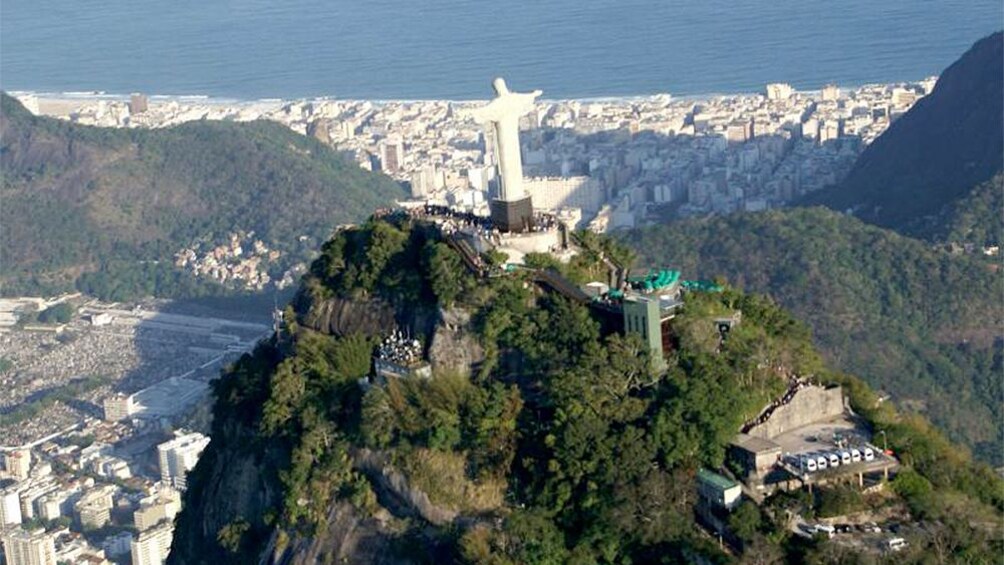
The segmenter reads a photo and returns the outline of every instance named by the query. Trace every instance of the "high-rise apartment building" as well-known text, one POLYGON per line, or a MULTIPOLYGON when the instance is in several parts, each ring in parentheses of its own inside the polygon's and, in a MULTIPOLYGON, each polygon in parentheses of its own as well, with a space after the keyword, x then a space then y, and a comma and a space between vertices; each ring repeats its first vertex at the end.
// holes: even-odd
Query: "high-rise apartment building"
POLYGON ((4 453, 3 457, 4 469, 7 476, 19 481, 28 478, 31 465, 31 451, 28 449, 19 449, 4 453))
POLYGON ((22 515, 20 501, 18 492, 12 489, 4 489, 0 491, 0 531, 14 529, 22 523, 22 515))
POLYGON ((390 173, 394 173, 398 171, 402 168, 404 160, 404 152, 403 141, 398 138, 389 138, 380 144, 380 158, 381 170, 390 173))
POLYGON ((163 565, 169 553, 173 536, 173 524, 168 521, 158 526, 140 533, 136 539, 131 542, 132 565, 163 565))
POLYGON ((210 438, 200 433, 190 433, 179 435, 173 440, 157 445, 162 482, 183 491, 187 487, 186 474, 195 466, 201 453, 209 443, 210 438))
POLYGON ((57 565, 54 539, 43 530, 27 532, 19 528, 6 532, 2 537, 2 539, 7 565, 57 565))

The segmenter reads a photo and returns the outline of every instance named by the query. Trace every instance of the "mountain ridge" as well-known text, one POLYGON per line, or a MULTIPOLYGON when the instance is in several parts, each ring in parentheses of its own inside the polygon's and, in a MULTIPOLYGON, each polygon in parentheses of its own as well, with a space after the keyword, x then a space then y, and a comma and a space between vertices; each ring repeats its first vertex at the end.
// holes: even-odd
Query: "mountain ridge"
POLYGON ((865 149, 846 178, 834 186, 807 196, 802 203, 809 205, 824 205, 839 211, 848 210, 864 221, 916 236, 933 239, 939 231, 936 223, 952 203, 962 199, 977 185, 989 180, 1004 168, 1004 71, 1000 62, 1004 59, 1004 32, 997 32, 978 41, 954 63, 944 70, 932 92, 920 100, 865 149))

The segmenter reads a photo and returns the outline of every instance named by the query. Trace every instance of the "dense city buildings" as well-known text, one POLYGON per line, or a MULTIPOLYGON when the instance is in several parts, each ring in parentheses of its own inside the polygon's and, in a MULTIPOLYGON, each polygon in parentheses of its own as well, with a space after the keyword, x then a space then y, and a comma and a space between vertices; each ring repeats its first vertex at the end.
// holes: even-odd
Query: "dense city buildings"
MULTIPOLYGON (((533 100, 520 110, 518 149, 504 149, 509 161, 520 160, 525 178, 517 192, 525 191, 539 210, 579 209, 582 223, 599 232, 637 226, 669 217, 763 210, 777 207, 842 179, 862 150, 935 85, 935 77, 916 82, 840 88, 831 84, 818 91, 798 91, 786 83, 767 84, 764 93, 678 98, 667 95, 599 100, 533 100)), ((151 97, 143 113, 130 112, 131 101, 115 98, 66 99, 23 94, 18 96, 30 109, 81 123, 125 127, 164 127, 196 119, 236 120, 272 119, 335 147, 367 169, 382 171, 408 187, 413 199, 488 215, 492 199, 503 191, 495 148, 499 141, 494 122, 477 113, 482 103, 450 101, 375 101, 323 99, 293 102, 267 101, 236 103, 151 97)), ((228 267, 228 277, 252 277, 253 266, 228 267)), ((192 262, 204 251, 182 250, 178 262, 192 262)), ((226 254, 230 259, 216 260, 219 265, 237 265, 248 258, 226 254)), ((200 259, 208 270, 221 268, 205 259, 200 259)), ((253 287, 265 282, 248 279, 253 287)))
POLYGON ((162 563, 170 546, 170 525, 182 506, 179 490, 186 488, 185 474, 193 468, 209 439, 198 431, 208 431, 208 382, 219 374, 220 367, 242 354, 273 329, 266 316, 257 321, 222 318, 196 310, 189 312, 158 300, 130 306, 107 304, 77 296, 47 298, 0 298, 0 311, 7 315, 0 322, 0 415, 0 539, 9 534, 16 558, 7 547, 7 563, 91 563, 127 562, 135 541, 139 557, 147 563, 162 563), (72 305, 75 312, 66 323, 44 324, 33 321, 39 311, 63 303, 72 305), (55 555, 55 561, 31 561, 38 556, 55 555))

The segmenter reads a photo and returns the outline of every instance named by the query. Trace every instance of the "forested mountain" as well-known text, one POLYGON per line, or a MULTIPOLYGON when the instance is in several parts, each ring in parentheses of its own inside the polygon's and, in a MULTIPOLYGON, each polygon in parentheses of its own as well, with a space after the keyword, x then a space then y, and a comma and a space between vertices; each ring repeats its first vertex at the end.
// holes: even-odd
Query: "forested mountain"
MULTIPOLYGON (((400 217, 377 219, 339 234, 323 247, 278 335, 242 358, 214 384, 216 402, 211 443, 190 475, 169 564, 278 563, 467 563, 507 565, 734 562, 694 521, 697 468, 722 468, 726 445, 742 423, 784 390, 791 375, 809 376, 822 383, 843 383, 853 409, 874 429, 883 431, 905 466, 883 495, 869 500, 843 489, 777 495, 759 506, 746 502, 729 522, 743 541, 743 563, 853 563, 877 559, 820 539, 806 540, 791 533, 788 515, 896 506, 902 520, 917 521, 918 533, 896 563, 924 563, 929 553, 949 547, 962 563, 990 561, 1001 548, 996 516, 1004 507, 1002 483, 987 466, 973 464, 919 418, 903 418, 855 378, 828 371, 810 343, 808 329, 768 299, 733 291, 688 293, 673 323, 676 346, 665 374, 651 371, 647 347, 638 336, 604 332, 589 308, 535 284, 529 268, 476 278, 433 225, 400 217), (392 377, 362 385, 380 341, 397 327, 418 340, 433 369, 430 377, 392 377), (742 320, 723 342, 711 320, 740 309, 742 320)), ((571 268, 603 270, 601 253, 615 244, 590 245, 571 268)))
POLYGON ((404 193, 389 177, 367 173, 322 144, 275 123, 194 122, 162 130, 132 130, 95 128, 32 115, 5 93, 0 100, 0 168, 3 172, 0 188, 3 260, 0 264, 0 282, 4 293, 49 292, 71 288, 82 273, 98 271, 113 283, 132 285, 123 292, 174 294, 219 292, 173 270, 172 255, 197 239, 218 240, 237 230, 250 231, 290 261, 305 259, 337 224, 357 221, 404 193), (308 236, 308 243, 298 242, 298 236, 308 236))
POLYGON ((973 252, 982 252, 983 248, 1004 245, 1004 174, 998 174, 993 179, 979 184, 964 198, 955 202, 948 207, 940 228, 932 231, 936 240, 950 243, 967 244, 974 246, 973 252))
POLYGON ((957 61, 943 71, 932 94, 923 98, 865 150, 846 179, 837 185, 810 196, 806 204, 822 204, 840 211, 850 210, 860 219, 908 234, 928 238, 943 234, 945 212, 955 203, 965 198, 975 186, 990 179, 1004 168, 1004 66, 1004 34, 998 32, 979 41, 957 61))
POLYGON ((860 376, 876 389, 887 392, 903 408, 924 413, 952 437, 969 445, 982 457, 1000 465, 1004 446, 1001 376, 1002 372, 1001 337, 1004 333, 1004 281, 994 265, 968 256, 953 255, 930 245, 819 207, 686 221, 635 231, 625 241, 646 260, 706 277, 722 276, 730 283, 751 292, 767 293, 812 327, 816 342, 832 364, 860 376))

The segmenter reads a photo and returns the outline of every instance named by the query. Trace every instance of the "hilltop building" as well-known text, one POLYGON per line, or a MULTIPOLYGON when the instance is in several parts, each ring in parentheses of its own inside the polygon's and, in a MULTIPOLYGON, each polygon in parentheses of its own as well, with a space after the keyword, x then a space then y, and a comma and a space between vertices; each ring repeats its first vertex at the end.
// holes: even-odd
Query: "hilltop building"
POLYGON ((730 510, 734 509, 741 501, 742 491, 741 486, 736 482, 724 476, 702 468, 697 472, 699 498, 711 508, 720 508, 730 510))

